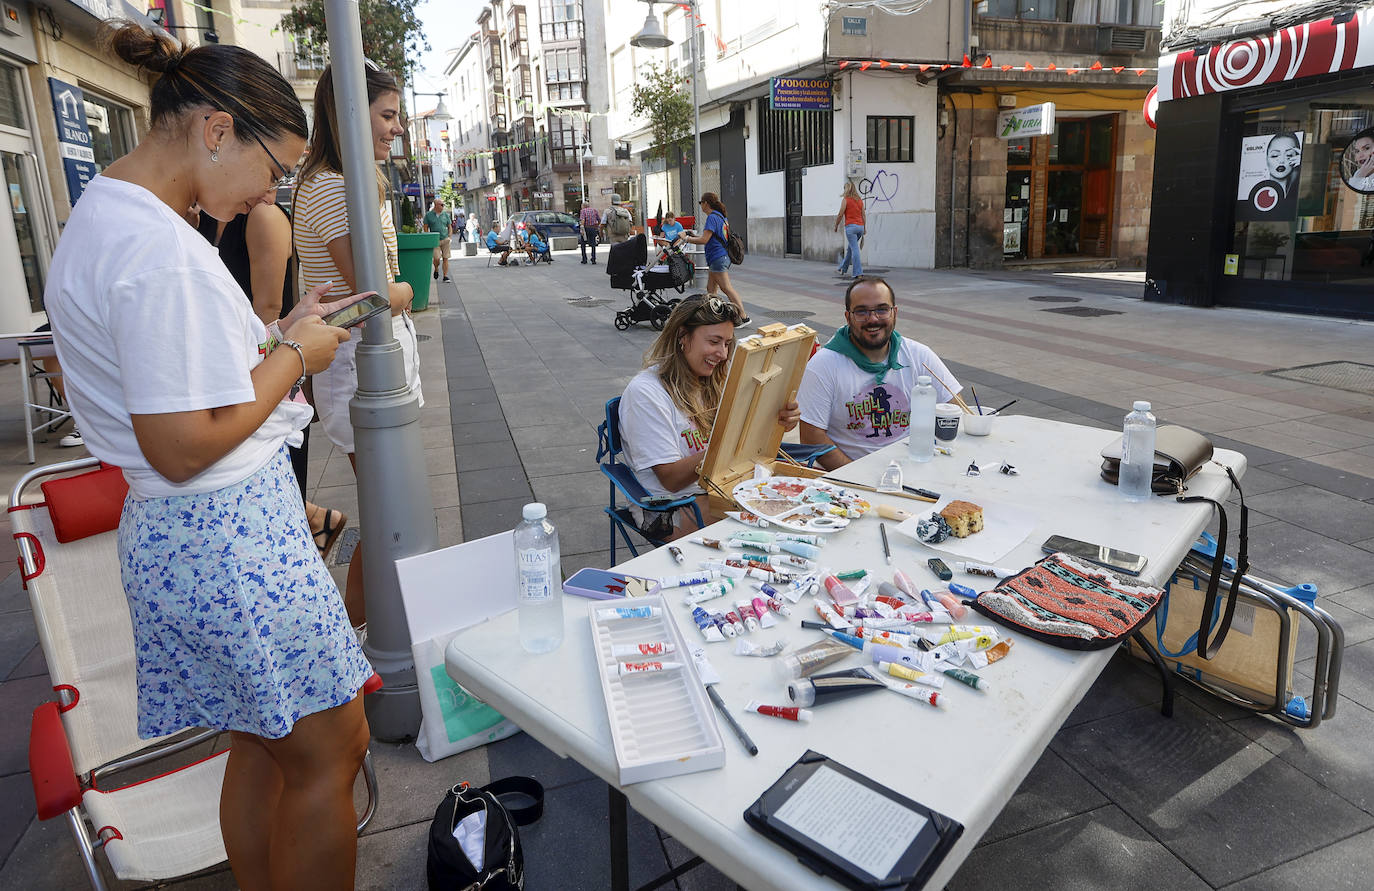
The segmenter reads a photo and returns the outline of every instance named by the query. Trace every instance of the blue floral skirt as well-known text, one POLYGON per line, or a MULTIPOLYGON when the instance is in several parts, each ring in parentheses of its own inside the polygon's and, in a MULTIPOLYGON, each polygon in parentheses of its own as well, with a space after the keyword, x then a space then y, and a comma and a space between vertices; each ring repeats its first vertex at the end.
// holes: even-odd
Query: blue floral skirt
POLYGON ((340 594, 313 541, 285 448, 245 481, 210 493, 125 501, 119 529, 121 574, 132 617, 137 656, 138 734, 146 739, 194 726, 240 731, 268 738, 285 737, 301 717, 349 702, 373 672, 350 626, 340 594))

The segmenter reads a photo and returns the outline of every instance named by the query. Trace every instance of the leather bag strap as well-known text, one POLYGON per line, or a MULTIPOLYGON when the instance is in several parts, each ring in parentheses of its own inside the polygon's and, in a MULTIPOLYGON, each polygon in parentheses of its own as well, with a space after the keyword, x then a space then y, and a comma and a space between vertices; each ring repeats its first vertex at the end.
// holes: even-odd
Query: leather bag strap
POLYGON ((1218 512, 1218 529, 1217 542, 1200 619, 1196 647, 1197 655, 1210 661, 1222 647, 1232 625, 1242 576, 1248 571, 1248 511, 1238 479, 1230 468, 1222 465, 1240 497, 1240 527, 1238 531, 1238 550, 1235 569, 1227 597, 1226 607, 1214 635, 1209 641, 1211 618, 1216 609, 1219 585, 1225 566, 1225 552, 1228 539, 1228 520, 1224 506, 1218 501, 1201 496, 1181 496, 1176 499, 1179 503, 1210 503, 1218 512))

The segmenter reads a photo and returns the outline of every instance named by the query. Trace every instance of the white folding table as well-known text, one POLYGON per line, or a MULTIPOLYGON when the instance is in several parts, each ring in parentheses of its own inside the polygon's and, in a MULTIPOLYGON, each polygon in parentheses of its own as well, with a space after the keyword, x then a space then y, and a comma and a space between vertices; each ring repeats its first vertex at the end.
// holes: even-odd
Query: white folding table
POLYGON ((51 430, 71 416, 69 407, 55 407, 40 401, 35 390, 35 381, 59 377, 61 373, 51 373, 44 371, 33 372, 34 361, 56 356, 52 335, 48 333, 37 333, 0 335, 0 360, 17 360, 19 369, 19 379, 24 418, 28 463, 33 464, 35 460, 34 433, 43 430, 51 430), (46 420, 38 420, 36 413, 44 413, 46 420))
MULTIPOLYGON (((731 642, 706 645, 711 663, 723 679, 717 690, 760 749, 752 758, 723 725, 727 759, 724 768, 632 784, 620 790, 635 809, 741 885, 750 889, 838 888, 838 884, 813 872, 743 822, 743 811, 808 749, 813 749, 963 823, 965 833, 926 885, 941 889, 990 826, 1115 651, 1071 652, 1014 633, 1012 654, 981 672, 994 687, 987 693, 946 684, 948 708, 940 710, 885 691, 817 707, 812 724, 799 724, 745 713, 748 700, 787 705, 785 688, 774 676, 771 660, 736 656, 731 642)), ((904 439, 834 472, 836 478, 873 485, 891 458, 903 458, 906 483, 971 500, 1015 506, 1035 516, 1034 530, 999 565, 1025 567, 1041 557, 1040 544, 1055 533, 1140 553, 1149 559, 1141 580, 1163 586, 1210 519, 1207 504, 1180 504, 1167 496, 1130 504, 1098 477, 1099 453, 1116 432, 1024 417, 999 418, 990 437, 958 436, 953 453, 923 465, 905 461, 904 439), (964 476, 971 459, 981 464, 981 476, 964 476), (1002 461, 1016 466, 1018 476, 998 473, 1002 461)), ((564 605, 565 637, 560 649, 545 655, 526 655, 519 646, 515 611, 460 633, 445 651, 448 674, 559 755, 576 759, 616 790, 617 765, 596 669, 586 610, 606 604, 568 596, 564 605)), ((820 562, 836 570, 866 568, 886 579, 876 514, 829 538, 820 562)), ((888 522, 896 566, 925 586, 939 584, 924 564, 936 552, 896 533, 888 522)), ((761 644, 785 637, 790 647, 811 643, 821 636, 796 625, 810 608, 806 597, 782 626, 750 636, 761 644)), ((1189 483, 1189 494, 1225 500, 1231 489, 1223 468, 1210 463, 1189 483)), ((654 577, 683 571, 662 548, 618 566, 624 572, 654 577)), ((1214 458, 1242 476, 1247 463, 1240 453, 1220 449, 1214 458)), ((700 639, 687 607, 678 605, 674 616, 689 639, 700 639)), ((680 544, 691 564, 713 553, 697 545, 680 544)), ((955 573, 955 580, 984 591, 987 580, 955 573)), ((892 498, 891 504, 916 512, 931 505, 892 498)), ((616 884, 625 887, 625 866, 612 864, 616 884)), ((858 652, 833 668, 868 663, 858 652)), ((969 622, 991 623, 972 612, 969 622)), ((891 496, 865 495, 875 503, 891 496)))

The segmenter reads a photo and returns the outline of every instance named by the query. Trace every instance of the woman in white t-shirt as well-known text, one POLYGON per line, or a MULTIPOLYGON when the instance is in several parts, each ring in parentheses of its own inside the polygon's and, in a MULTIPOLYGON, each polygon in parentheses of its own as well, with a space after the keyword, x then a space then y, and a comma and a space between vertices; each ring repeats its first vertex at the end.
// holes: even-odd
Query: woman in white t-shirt
POLYGON ((306 117, 289 83, 259 57, 236 46, 210 45, 184 51, 174 40, 126 23, 107 32, 113 54, 151 77, 150 131, 139 145, 92 180, 74 208, 53 256, 45 296, 72 406, 91 453, 122 469, 130 487, 118 528, 119 567, 130 610, 137 657, 137 731, 146 739, 200 726, 226 730, 231 742, 219 811, 224 844, 236 881, 243 887, 352 887, 357 844, 351 791, 370 737, 358 691, 374 673, 351 630, 335 587, 312 539, 285 448, 309 422, 313 411, 298 395, 303 378, 326 368, 346 334, 321 322, 320 292, 309 292, 286 318, 267 329, 214 249, 183 216, 192 207, 225 222, 251 209, 299 156, 307 136, 306 117))
MULTIPOLYGON (((331 67, 327 67, 317 85, 314 102, 314 117, 310 148, 301 169, 293 205, 293 229, 303 285, 308 288, 334 283, 325 300, 336 300, 359 290, 348 218, 331 67)), ((347 454, 356 474, 354 434, 348 405, 357 389, 356 345, 362 339, 362 327, 354 327, 351 340, 341 347, 335 363, 312 379, 313 397, 324 431, 334 445, 347 454)), ((377 171, 377 192, 388 274, 393 334, 400 345, 407 384, 423 406, 416 333, 408 312, 414 294, 409 283, 393 281, 399 274, 396 232, 389 204, 385 199, 385 181, 377 171)), ((375 160, 386 161, 394 138, 402 133, 399 88, 393 76, 369 63, 365 71, 375 160)), ((365 626, 362 550, 357 548, 349 565, 344 600, 353 626, 365 626)))
MULTIPOLYGON (((674 309, 645 358, 645 367, 626 387, 619 406, 620 435, 627 462, 650 496, 677 498, 702 493, 696 482, 726 378, 740 312, 729 300, 700 294, 683 299, 674 309)), ((652 538, 667 540, 694 530, 693 518, 680 511, 676 531, 665 522, 643 526, 652 538)), ((795 427, 801 415, 795 401, 782 408, 777 419, 787 431, 795 427)))

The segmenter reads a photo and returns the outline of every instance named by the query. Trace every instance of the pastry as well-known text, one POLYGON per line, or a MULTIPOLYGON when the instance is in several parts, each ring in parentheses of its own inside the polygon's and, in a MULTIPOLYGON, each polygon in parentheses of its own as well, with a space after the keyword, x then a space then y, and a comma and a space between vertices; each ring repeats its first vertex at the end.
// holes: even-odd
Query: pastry
POLYGON ((975 504, 960 500, 950 502, 940 512, 940 516, 945 519, 955 537, 964 538, 983 530, 983 517, 982 508, 975 504))

